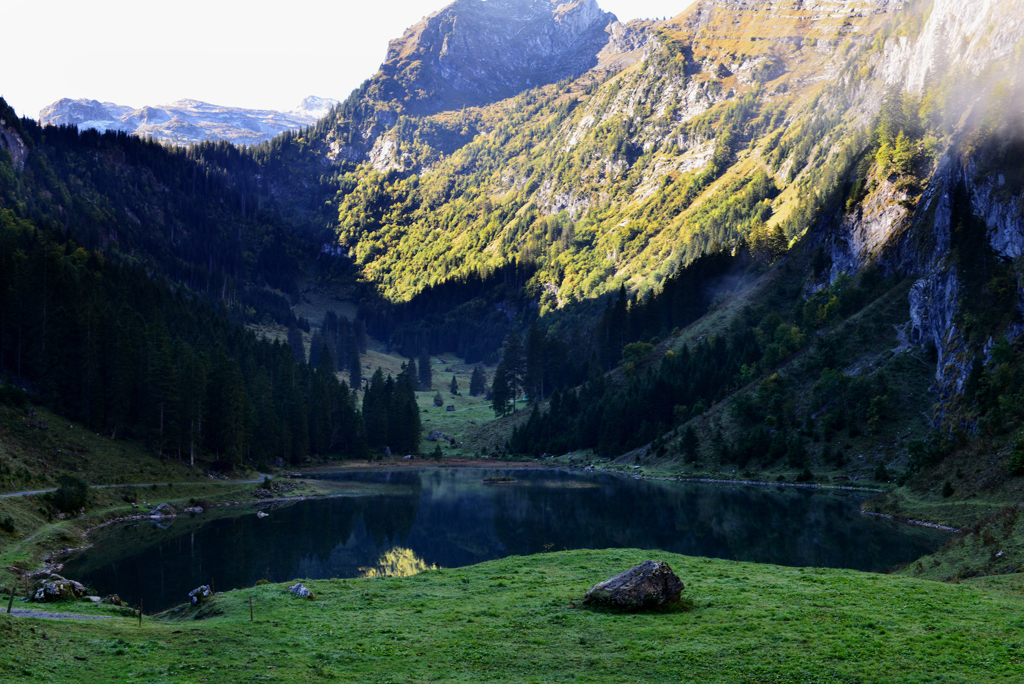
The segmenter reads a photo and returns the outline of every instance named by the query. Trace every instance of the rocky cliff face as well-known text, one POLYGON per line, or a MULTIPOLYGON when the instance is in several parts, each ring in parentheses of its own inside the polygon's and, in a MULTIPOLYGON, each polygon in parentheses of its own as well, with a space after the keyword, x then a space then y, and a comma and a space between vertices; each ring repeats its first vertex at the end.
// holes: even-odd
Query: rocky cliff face
POLYGON ((45 125, 75 125, 82 129, 91 128, 99 131, 116 130, 154 138, 170 144, 186 145, 207 140, 224 140, 241 145, 253 145, 269 140, 283 131, 308 126, 327 113, 338 101, 310 96, 300 106, 288 113, 218 106, 190 99, 180 100, 169 105, 134 109, 130 107, 84 99, 73 100, 64 98, 40 111, 39 122, 45 125))
POLYGON ((581 74, 597 65, 597 55, 609 41, 608 26, 615 21, 614 15, 601 10, 595 0, 457 0, 446 8, 425 18, 390 44, 386 61, 374 78, 376 94, 401 102, 406 112, 424 113, 492 102, 530 88, 581 74))
MULTIPOLYGON (((850 213, 820 223, 816 232, 832 258, 831 280, 842 274, 855 274, 869 264, 880 264, 886 271, 912 274, 916 279, 909 296, 912 341, 933 345, 937 352, 936 380, 940 399, 952 400, 963 390, 975 353, 987 354, 993 339, 971 346, 957 322, 963 311, 966 284, 950 238, 957 220, 952 205, 956 192, 967 199, 964 209, 983 224, 989 248, 1002 259, 1015 260, 1024 254, 1024 191, 1008 182, 992 152, 978 149, 976 141, 994 121, 1017 116, 1021 103, 1011 99, 997 118, 991 110, 1000 90, 1020 92, 1022 73, 1019 48, 1024 42, 1024 28, 1019 3, 958 0, 935 0, 923 20, 887 37, 881 49, 868 58, 865 68, 876 77, 856 87, 860 95, 846 117, 852 121, 868 121, 877 111, 887 86, 919 97, 945 77, 944 95, 951 120, 949 137, 922 178, 918 193, 897 189, 892 178, 874 178, 874 190, 850 213)), ((1003 332, 1013 339, 1021 331, 1012 325, 1003 332)))
POLYGON ((17 170, 23 170, 28 154, 28 149, 21 137, 13 127, 4 118, 0 118, 0 150, 4 150, 11 155, 14 165, 17 170))

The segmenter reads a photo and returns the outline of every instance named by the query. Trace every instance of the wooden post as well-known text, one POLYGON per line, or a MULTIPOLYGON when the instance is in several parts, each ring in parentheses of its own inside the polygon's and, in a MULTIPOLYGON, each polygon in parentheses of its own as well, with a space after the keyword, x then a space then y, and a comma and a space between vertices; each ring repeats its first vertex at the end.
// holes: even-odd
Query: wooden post
POLYGON ((253 622, 253 600, 252 596, 249 597, 250 613, 250 621, 253 622))
POLYGON ((142 624, 142 619, 143 603, 141 599, 140 601, 140 605, 138 610, 139 618, 139 628, 141 628, 142 624))
POLYGON ((12 614, 12 609, 14 597, 14 587, 11 587, 9 591, 10 591, 10 595, 7 610, 7 614, 12 614))

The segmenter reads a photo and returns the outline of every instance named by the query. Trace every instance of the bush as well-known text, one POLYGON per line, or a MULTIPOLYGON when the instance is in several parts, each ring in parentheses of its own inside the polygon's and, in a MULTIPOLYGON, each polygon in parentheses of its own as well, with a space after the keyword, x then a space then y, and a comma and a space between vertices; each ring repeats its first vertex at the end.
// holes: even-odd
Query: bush
POLYGON ((14 534, 15 530, 15 525, 14 521, 12 517, 8 515, 0 519, 0 530, 8 534, 14 534))
POLYGON ((1013 476, 1017 476, 1024 475, 1024 437, 1020 437, 1014 442, 1008 464, 1009 473, 1013 476))
POLYGON ((28 396, 26 392, 12 385, 0 385, 0 403, 18 408, 24 408, 28 402, 28 396))
POLYGON ((88 501, 89 487, 88 483, 82 479, 72 475, 64 474, 58 478, 58 489, 52 494, 51 501, 57 510, 66 513, 73 513, 86 506, 88 501))

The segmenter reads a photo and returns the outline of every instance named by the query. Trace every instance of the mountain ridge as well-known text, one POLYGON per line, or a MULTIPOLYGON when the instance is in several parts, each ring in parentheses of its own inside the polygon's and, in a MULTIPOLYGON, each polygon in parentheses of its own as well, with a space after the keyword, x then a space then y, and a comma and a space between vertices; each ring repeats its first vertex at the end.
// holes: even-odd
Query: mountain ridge
POLYGON ((150 137, 169 144, 186 145, 209 140, 225 140, 237 145, 254 145, 268 141, 284 131, 298 129, 312 124, 327 114, 338 101, 311 96, 306 98, 295 109, 285 112, 221 106, 187 98, 165 105, 134 108, 109 102, 101 103, 95 100, 63 98, 42 109, 39 114, 39 122, 44 125, 74 125, 103 132, 107 130, 120 131, 150 137))

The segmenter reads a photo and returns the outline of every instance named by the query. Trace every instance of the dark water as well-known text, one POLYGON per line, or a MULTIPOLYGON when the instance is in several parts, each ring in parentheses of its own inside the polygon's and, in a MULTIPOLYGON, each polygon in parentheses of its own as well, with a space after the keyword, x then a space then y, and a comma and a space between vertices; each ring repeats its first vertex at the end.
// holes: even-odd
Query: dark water
POLYGON ((263 577, 275 582, 301 578, 355 577, 370 573, 407 574, 425 566, 458 567, 511 555, 580 548, 637 547, 687 554, 793 566, 841 567, 880 572, 934 551, 948 539, 948 534, 861 516, 859 508, 867 493, 831 493, 795 488, 709 485, 646 481, 605 474, 583 474, 552 470, 445 470, 389 472, 347 472, 330 478, 366 483, 375 495, 305 501, 273 510, 268 518, 258 519, 251 508, 235 517, 183 516, 161 526, 149 521, 119 525, 96 533, 94 547, 66 562, 64 574, 92 586, 99 594, 116 593, 135 604, 142 599, 148 613, 183 603, 189 590, 212 581, 217 591, 250 586, 263 577), (513 485, 484 485, 482 478, 507 473, 519 480, 513 485))

